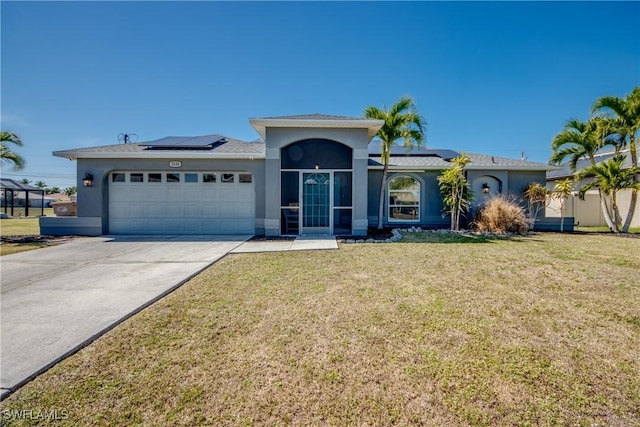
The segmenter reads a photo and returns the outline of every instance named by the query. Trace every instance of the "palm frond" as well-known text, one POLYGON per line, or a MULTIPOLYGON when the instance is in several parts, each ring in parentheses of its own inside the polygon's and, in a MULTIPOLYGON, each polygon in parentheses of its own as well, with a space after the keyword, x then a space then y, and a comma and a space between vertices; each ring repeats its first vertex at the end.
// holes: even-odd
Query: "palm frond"
POLYGON ((12 164, 15 170, 19 170, 23 169, 26 163, 25 159, 18 154, 12 151, 6 146, 5 142, 0 142, 0 162, 5 163, 12 164))
POLYGON ((390 152, 393 145, 398 140, 403 139, 406 146, 410 147, 414 144, 421 146, 425 138, 424 135, 424 128, 425 124, 424 120, 414 109, 413 101, 409 98, 402 98, 387 110, 372 106, 365 108, 364 115, 367 118, 372 118, 384 120, 384 124, 377 133, 378 138, 382 141, 381 153, 381 157, 384 164, 388 164, 390 152))
POLYGON ((625 115, 625 103, 623 99, 619 97, 613 96, 605 96, 597 99, 594 103, 592 107, 592 113, 601 115, 605 117, 609 116, 610 118, 612 112, 616 115, 621 116, 625 115))
POLYGON ((576 170, 578 161, 585 155, 585 151, 581 147, 577 146, 571 146, 556 150, 555 150, 549 160, 549 164, 555 165, 559 165, 563 163, 568 157, 570 161, 568 161, 570 169, 573 173, 576 170))
POLYGON ((365 118, 376 119, 384 119, 386 115, 386 112, 374 106, 370 106, 365 109, 364 114, 365 118))
POLYGON ((2 143, 6 142, 10 142, 18 146, 23 146, 23 143, 20 137, 14 133, 6 131, 0 131, 0 140, 2 143))

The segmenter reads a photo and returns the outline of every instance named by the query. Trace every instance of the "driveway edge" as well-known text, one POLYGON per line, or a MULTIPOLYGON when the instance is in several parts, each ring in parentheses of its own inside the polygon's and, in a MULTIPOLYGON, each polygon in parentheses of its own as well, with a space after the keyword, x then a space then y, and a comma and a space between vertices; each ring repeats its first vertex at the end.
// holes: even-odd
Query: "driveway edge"
POLYGON ((148 307, 170 294, 190 280, 220 260, 227 256, 229 252, 216 259, 211 262, 163 292, 132 311, 105 328, 96 333, 54 360, 16 384, 16 385, 10 388, 3 388, 0 397, 0 402, 4 401, 8 397, 21 388, 62 361, 78 352, 105 334, 148 307))

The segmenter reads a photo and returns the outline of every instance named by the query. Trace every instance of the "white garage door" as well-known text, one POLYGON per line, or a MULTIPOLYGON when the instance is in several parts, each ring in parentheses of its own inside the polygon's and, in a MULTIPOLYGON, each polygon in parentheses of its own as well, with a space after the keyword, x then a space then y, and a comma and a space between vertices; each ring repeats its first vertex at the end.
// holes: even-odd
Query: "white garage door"
POLYGON ((165 172, 124 171, 111 173, 109 177, 109 232, 113 234, 253 234, 255 230, 255 186, 251 174, 239 172, 165 172))

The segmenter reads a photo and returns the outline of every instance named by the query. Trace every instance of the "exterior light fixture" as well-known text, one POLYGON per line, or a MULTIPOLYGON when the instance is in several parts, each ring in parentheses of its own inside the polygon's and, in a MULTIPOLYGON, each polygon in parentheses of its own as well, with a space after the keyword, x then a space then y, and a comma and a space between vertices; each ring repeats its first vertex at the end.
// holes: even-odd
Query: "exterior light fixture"
POLYGON ((490 190, 490 186, 486 183, 485 182, 482 186, 482 191, 484 194, 488 194, 490 190))
POLYGON ((319 165, 317 162, 315 165, 315 169, 318 170, 319 169, 319 165))
POLYGON ((93 185, 93 175, 89 173, 85 173, 85 176, 82 181, 83 185, 83 187, 92 187, 93 185))

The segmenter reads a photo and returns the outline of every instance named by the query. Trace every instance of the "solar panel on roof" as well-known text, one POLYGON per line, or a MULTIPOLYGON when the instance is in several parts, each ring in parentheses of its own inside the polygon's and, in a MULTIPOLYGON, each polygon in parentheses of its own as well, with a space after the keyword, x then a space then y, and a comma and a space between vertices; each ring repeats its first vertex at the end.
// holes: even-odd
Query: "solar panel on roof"
POLYGON ((191 137, 176 137, 174 136, 162 138, 154 141, 145 142, 140 144, 153 148, 206 148, 211 147, 215 144, 224 142, 225 137, 218 134, 201 136, 191 137))
MULTIPOLYGON (((391 148, 390 155, 393 156, 408 156, 439 157, 447 161, 457 157, 461 154, 452 150, 421 147, 416 146, 409 148, 403 145, 396 144, 391 148)), ((369 155, 381 155, 381 143, 378 141, 372 141, 369 145, 369 155)))

